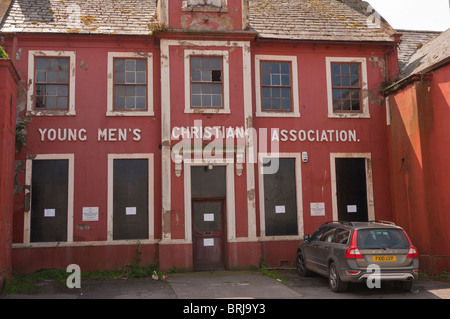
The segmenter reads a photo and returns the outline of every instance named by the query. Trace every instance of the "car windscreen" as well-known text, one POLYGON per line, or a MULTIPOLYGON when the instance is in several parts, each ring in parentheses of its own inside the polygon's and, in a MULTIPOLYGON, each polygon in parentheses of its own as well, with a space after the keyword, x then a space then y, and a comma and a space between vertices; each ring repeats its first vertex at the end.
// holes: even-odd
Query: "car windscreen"
POLYGON ((362 230, 358 230, 357 235, 357 245, 358 249, 409 249, 409 242, 404 233, 402 229, 364 229, 362 230))

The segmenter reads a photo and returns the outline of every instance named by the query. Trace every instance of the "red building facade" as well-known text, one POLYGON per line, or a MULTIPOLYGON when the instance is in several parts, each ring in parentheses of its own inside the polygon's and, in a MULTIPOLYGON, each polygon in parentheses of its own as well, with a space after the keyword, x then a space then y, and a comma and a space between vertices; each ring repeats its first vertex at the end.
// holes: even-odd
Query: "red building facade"
POLYGON ((0 287, 3 287, 3 281, 11 279, 12 274, 12 258, 11 254, 12 244, 12 225, 13 197, 11 196, 14 192, 14 162, 16 127, 16 112, 17 86, 19 78, 11 60, 6 58, 0 58, 0 77, 3 82, 0 88, 0 108, 1 112, 0 123, 0 179, 2 186, 0 190, 0 287))
POLYGON ((122 267, 132 262, 138 250, 143 263, 158 262, 161 269, 198 270, 245 268, 258 265, 262 258, 269 267, 292 266, 295 260, 295 249, 304 236, 327 220, 353 220, 392 219, 386 106, 380 91, 384 83, 397 76, 396 33, 386 24, 370 25, 372 19, 358 3, 346 5, 338 1, 279 1, 269 4, 259 1, 138 1, 132 6, 125 2, 96 10, 95 3, 75 5, 69 9, 56 1, 43 1, 49 9, 35 20, 30 20, 28 9, 14 2, 1 27, 7 53, 20 55, 17 65, 25 91, 18 108, 32 120, 27 127, 27 144, 16 158, 17 181, 23 190, 15 195, 13 261, 16 271, 27 272, 44 268, 64 268, 75 262, 84 270, 122 267), (115 15, 114 21, 107 19, 107 13, 115 15))

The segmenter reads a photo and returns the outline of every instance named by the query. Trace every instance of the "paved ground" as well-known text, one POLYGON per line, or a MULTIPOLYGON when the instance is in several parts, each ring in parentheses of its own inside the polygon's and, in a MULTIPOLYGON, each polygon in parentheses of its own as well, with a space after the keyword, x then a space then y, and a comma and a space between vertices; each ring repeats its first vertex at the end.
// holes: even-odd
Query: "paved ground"
POLYGON ((38 284, 38 290, 32 294, 1 295, 0 299, 140 299, 218 299, 222 298, 231 299, 450 299, 450 282, 420 278, 411 292, 399 292, 387 285, 379 289, 369 289, 364 285, 351 286, 348 292, 340 294, 336 294, 330 291, 328 287, 327 279, 319 276, 304 278, 299 277, 295 271, 278 271, 279 275, 286 279, 285 283, 264 275, 256 271, 221 271, 217 272, 182 273, 169 275, 167 281, 154 280, 150 278, 140 279, 118 279, 106 281, 94 280, 81 282, 81 288, 68 289, 53 281, 45 281, 38 284))

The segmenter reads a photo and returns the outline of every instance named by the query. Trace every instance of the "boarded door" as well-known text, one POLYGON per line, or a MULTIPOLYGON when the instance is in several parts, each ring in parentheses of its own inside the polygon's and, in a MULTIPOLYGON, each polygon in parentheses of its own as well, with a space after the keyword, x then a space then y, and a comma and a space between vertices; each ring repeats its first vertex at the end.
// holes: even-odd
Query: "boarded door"
POLYGON ((30 228, 30 242, 46 242, 67 241, 68 205, 68 160, 33 160, 32 165, 31 205, 30 228))
POLYGON ((148 239, 148 229, 149 225, 148 216, 148 159, 115 159, 113 167, 113 240, 128 239, 148 239))
POLYGON ((335 162, 336 168, 336 186, 337 194, 338 216, 339 220, 348 221, 368 221, 367 189, 366 172, 366 162, 365 158, 336 158, 335 162))
MULTIPOLYGON (((297 200, 295 158, 279 158, 279 166, 277 171, 272 174, 264 174, 264 201, 265 223, 265 236, 298 235, 297 200)), ((269 161, 263 166, 271 165, 269 161)))
POLYGON ((197 271, 225 269, 225 244, 223 211, 224 201, 222 200, 194 200, 192 203, 193 225, 193 248, 194 270, 197 271))

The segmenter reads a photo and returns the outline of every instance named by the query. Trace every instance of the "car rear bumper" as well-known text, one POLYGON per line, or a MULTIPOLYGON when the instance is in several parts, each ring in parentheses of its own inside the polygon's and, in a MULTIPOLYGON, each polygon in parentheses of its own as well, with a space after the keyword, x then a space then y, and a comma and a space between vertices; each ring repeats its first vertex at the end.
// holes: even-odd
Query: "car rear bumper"
POLYGON ((371 273, 361 271, 357 274, 348 274, 346 270, 341 273, 341 280, 347 282, 365 282, 369 280, 393 281, 413 281, 417 279, 418 275, 413 271, 409 272, 387 272, 377 273, 369 272, 371 273))
MULTIPOLYGON (((417 279, 417 275, 416 275, 412 273, 383 273, 378 275, 380 280, 385 281, 411 281, 417 279)), ((364 282, 368 280, 369 279, 376 278, 377 275, 371 273, 369 274, 364 274, 359 276, 357 281, 364 282)))
POLYGON ((370 280, 378 279, 382 281, 413 281, 418 279, 418 274, 419 264, 418 259, 413 259, 411 264, 407 267, 401 267, 397 268, 391 267, 387 268, 381 266, 377 269, 373 268, 371 270, 370 266, 378 266, 374 264, 370 265, 366 268, 358 267, 354 260, 349 261, 348 266, 350 266, 346 269, 341 268, 340 271, 341 280, 349 282, 364 282, 370 280))

